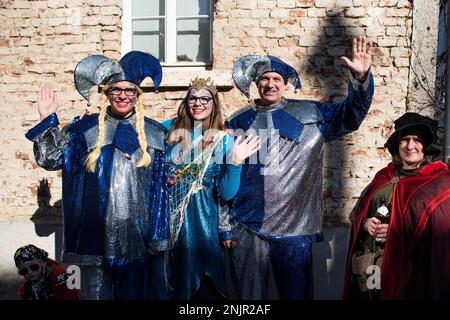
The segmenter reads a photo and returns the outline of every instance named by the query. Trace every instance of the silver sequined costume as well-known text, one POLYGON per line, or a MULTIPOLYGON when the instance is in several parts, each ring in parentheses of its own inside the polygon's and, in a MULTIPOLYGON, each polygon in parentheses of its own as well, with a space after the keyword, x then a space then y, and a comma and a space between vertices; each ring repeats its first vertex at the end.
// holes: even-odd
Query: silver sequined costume
POLYGON ((156 252, 167 249, 169 245, 168 220, 166 179, 164 172, 164 126, 146 117, 144 129, 152 161, 148 168, 137 168, 136 164, 141 156, 136 131, 136 116, 133 115, 127 119, 120 119, 107 114, 105 118, 105 138, 95 173, 87 173, 84 167, 84 159, 97 143, 98 129, 98 115, 86 116, 81 120, 76 119, 60 131, 56 114, 51 114, 27 133, 27 137, 34 142, 35 157, 38 164, 48 170, 62 169, 63 188, 64 249, 62 258, 65 263, 81 265, 81 290, 83 299, 145 299, 149 297, 148 265, 151 258, 148 249, 156 252), (138 286, 127 282, 129 275, 138 286))
POLYGON ((247 161, 242 170, 240 188, 231 205, 230 212, 231 221, 235 223, 234 232, 239 241, 231 251, 233 280, 241 299, 267 299, 269 272, 273 272, 279 295, 281 299, 305 299, 312 298, 311 265, 311 242, 322 240, 322 168, 324 143, 331 141, 358 128, 368 111, 373 94, 373 79, 370 73, 365 82, 361 84, 355 81, 350 83, 348 96, 343 102, 335 104, 323 104, 317 101, 291 100, 282 99, 279 105, 268 108, 259 106, 258 101, 232 115, 227 122, 231 128, 249 132, 253 130, 263 138, 263 145, 257 159, 247 161))

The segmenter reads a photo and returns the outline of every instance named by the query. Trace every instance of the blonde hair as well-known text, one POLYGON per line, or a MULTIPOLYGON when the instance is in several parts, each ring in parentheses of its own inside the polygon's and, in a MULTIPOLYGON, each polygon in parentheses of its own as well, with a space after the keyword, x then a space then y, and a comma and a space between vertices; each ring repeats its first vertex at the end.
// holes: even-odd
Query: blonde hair
MULTIPOLYGON (((104 141, 105 135, 105 118, 107 107, 108 95, 107 93, 111 85, 109 85, 102 88, 102 102, 98 122, 98 136, 96 145, 93 151, 88 154, 84 163, 86 170, 91 173, 95 172, 97 160, 99 158, 104 141)), ((135 107, 136 115, 136 129, 141 153, 141 157, 137 164, 137 167, 148 167, 151 162, 151 157, 147 150, 148 146, 144 128, 145 124, 143 109, 143 104, 141 99, 142 91, 139 87, 136 86, 137 92, 137 99, 135 107)))
POLYGON ((137 167, 148 167, 151 162, 151 157, 147 150, 148 145, 144 128, 145 127, 145 123, 143 111, 143 104, 141 99, 142 91, 141 89, 137 87, 138 92, 137 101, 135 108, 136 114, 136 130, 138 135, 138 139, 141 152, 141 158, 137 164, 137 167))

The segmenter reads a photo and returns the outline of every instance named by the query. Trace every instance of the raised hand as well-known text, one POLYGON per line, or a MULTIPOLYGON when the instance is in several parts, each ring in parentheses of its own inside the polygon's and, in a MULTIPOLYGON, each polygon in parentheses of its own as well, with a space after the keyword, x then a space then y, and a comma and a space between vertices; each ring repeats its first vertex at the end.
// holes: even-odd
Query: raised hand
POLYGON ((241 135, 237 137, 233 146, 233 164, 237 166, 241 164, 244 160, 256 152, 260 149, 260 136, 254 136, 250 135, 245 138, 245 140, 241 142, 242 138, 241 135))
POLYGON ((43 84, 40 89, 38 95, 38 99, 37 103, 38 111, 40 115, 40 119, 42 120, 51 114, 56 112, 58 108, 58 99, 56 93, 55 93, 51 84, 43 84))
POLYGON ((366 74, 370 67, 372 62, 373 47, 372 42, 366 42, 366 38, 362 36, 358 36, 357 38, 353 39, 352 52, 352 60, 342 55, 341 59, 345 61, 349 68, 354 72, 357 79, 360 80, 364 79, 366 74))

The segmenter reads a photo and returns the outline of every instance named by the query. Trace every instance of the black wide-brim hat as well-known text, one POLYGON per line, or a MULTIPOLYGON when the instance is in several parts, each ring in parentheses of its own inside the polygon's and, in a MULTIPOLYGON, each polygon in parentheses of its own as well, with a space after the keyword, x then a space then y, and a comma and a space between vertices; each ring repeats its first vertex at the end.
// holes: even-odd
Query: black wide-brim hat
POLYGON ((440 152, 440 148, 435 145, 436 139, 436 134, 438 122, 428 117, 412 112, 407 112, 398 119, 394 121, 395 126, 395 130, 384 145, 389 151, 391 155, 398 154, 398 148, 400 139, 408 133, 415 131, 422 133, 424 140, 424 154, 435 154, 440 152))

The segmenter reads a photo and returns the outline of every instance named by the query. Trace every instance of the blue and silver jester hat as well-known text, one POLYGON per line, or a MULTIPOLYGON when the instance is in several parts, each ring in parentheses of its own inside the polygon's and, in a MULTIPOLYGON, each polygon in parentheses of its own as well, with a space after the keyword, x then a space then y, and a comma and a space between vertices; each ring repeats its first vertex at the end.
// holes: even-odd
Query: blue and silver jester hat
POLYGON ((283 78, 286 85, 288 81, 293 84, 296 90, 302 87, 297 71, 292 67, 278 58, 270 55, 247 55, 238 59, 234 64, 232 74, 233 79, 237 88, 248 98, 250 98, 250 94, 249 90, 251 82, 257 83, 262 75, 267 72, 278 72, 283 78))
POLYGON ((91 55, 82 59, 77 65, 74 72, 74 78, 76 89, 89 103, 90 97, 90 91, 92 87, 97 86, 105 85, 120 81, 129 81, 139 86, 147 76, 152 78, 156 93, 162 79, 162 70, 161 65, 158 59, 151 55, 140 51, 132 51, 128 53, 118 62, 102 55, 91 55))

